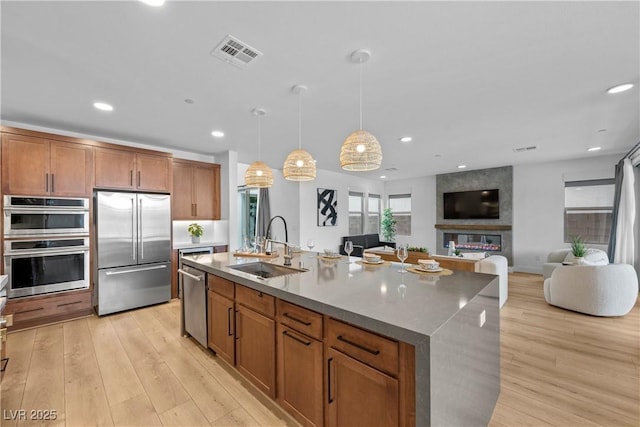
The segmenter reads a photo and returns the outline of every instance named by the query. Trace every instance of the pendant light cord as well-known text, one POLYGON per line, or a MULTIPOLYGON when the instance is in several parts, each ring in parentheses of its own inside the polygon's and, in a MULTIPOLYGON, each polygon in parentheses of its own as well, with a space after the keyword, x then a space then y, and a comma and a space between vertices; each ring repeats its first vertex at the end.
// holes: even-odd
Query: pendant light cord
POLYGON ((302 90, 300 90, 298 94, 299 96, 298 95, 299 119, 299 149, 301 149, 301 134, 302 130, 301 121, 301 104, 302 90))
POLYGON ((262 116, 258 115, 258 160, 261 161, 261 117, 262 116))
POLYGON ((362 72, 363 66, 363 62, 361 57, 359 61, 360 63, 360 76, 359 95, 359 99, 360 119, 360 130, 362 130, 362 124, 363 120, 362 115, 362 95, 363 91, 362 89, 363 83, 362 85, 362 80, 363 70, 362 72))

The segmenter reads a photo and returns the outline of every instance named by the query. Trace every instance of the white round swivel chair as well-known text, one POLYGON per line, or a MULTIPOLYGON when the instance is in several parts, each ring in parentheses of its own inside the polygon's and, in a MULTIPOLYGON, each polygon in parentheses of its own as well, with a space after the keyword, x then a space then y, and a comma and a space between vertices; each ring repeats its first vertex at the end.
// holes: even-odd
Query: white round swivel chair
POLYGON ((592 265, 562 266, 554 269, 551 277, 544 281, 544 292, 545 300, 550 304, 566 309, 597 316, 625 316, 633 307, 638 297, 638 277, 633 267, 627 264, 609 264, 607 265, 592 265))

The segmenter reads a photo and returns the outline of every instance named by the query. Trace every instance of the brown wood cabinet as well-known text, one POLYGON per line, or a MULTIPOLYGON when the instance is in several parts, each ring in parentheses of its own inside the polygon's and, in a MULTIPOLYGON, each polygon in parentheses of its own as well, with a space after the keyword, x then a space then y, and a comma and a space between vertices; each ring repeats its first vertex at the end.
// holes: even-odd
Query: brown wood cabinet
POLYGON ((236 329, 235 333, 236 339, 236 368, 241 373, 269 397, 275 399, 276 395, 275 366, 275 321, 263 315, 244 305, 237 303, 236 308, 236 329))
POLYGON ((171 192, 171 159, 169 155, 150 154, 114 148, 95 147, 95 188, 148 191, 153 192, 171 192))
POLYGON ((327 395, 327 426, 378 426, 382 427, 399 425, 399 385, 398 380, 332 348, 328 348, 326 353, 327 367, 326 379, 327 395))
POLYGON ((73 197, 90 197, 92 192, 91 172, 93 168, 93 146, 59 141, 36 137, 5 133, 2 136, 2 171, 3 193, 6 194, 46 196, 51 195, 73 197))
POLYGON ((212 220, 220 218, 220 166, 216 164, 175 159, 173 159, 173 184, 172 219, 177 220, 208 219, 212 220))
POLYGON ((238 284, 208 273, 208 346, 233 366, 259 389, 272 398, 304 426, 415 426, 415 349, 411 345, 393 340, 238 284), (232 315, 235 299, 235 316, 232 315))
POLYGON ((8 300, 5 310, 5 314, 13 314, 13 318, 14 324, 12 329, 21 329, 45 323, 63 320, 84 315, 88 315, 92 312, 91 301, 91 290, 83 290, 58 293, 49 295, 18 298, 8 300))
POLYGON ((324 422, 323 380, 323 357, 322 330, 322 316, 299 306, 278 300, 277 305, 278 316, 277 339, 277 402, 298 421, 305 426, 322 426, 324 422))
POLYGON ((231 365, 235 365, 235 316, 234 303, 235 287, 234 283, 210 274, 207 275, 208 295, 208 347, 215 351, 217 355, 221 357, 231 365))

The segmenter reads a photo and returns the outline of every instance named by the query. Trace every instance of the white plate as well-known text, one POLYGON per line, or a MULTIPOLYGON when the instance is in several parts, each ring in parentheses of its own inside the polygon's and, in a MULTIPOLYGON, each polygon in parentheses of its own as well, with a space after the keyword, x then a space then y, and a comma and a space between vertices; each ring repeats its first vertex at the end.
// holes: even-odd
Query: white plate
POLYGON ((365 259, 363 259, 362 262, 366 264, 380 264, 384 263, 384 260, 381 259, 377 261, 369 261, 365 259))
POLYGON ((439 272, 443 271, 443 268, 439 267, 435 269, 429 269, 423 268, 420 266, 419 265, 418 270, 425 272, 439 272))

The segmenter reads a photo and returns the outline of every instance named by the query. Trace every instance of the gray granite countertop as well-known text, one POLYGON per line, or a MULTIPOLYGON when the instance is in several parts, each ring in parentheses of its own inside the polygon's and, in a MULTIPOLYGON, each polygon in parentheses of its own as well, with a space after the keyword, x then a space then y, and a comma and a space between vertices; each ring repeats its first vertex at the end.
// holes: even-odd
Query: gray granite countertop
MULTIPOLYGON (((353 263, 349 264, 346 257, 329 260, 304 252, 293 257, 293 267, 299 266, 300 260, 309 271, 266 279, 259 279, 252 275, 228 268, 231 265, 258 261, 257 258, 234 257, 232 253, 208 254, 182 257, 183 263, 282 299, 399 340, 414 344, 424 342, 426 337, 430 337, 498 277, 494 275, 459 271, 455 271, 450 276, 438 276, 408 272, 399 274, 399 264, 384 266, 369 266, 356 263, 359 258, 351 257, 353 263)), ((277 258, 265 261, 282 265, 282 258, 277 258)))

